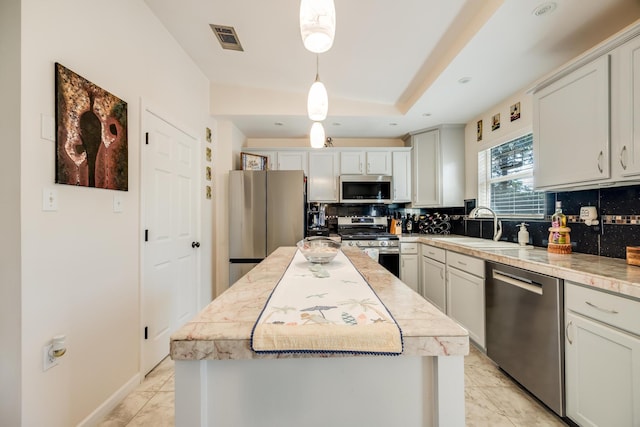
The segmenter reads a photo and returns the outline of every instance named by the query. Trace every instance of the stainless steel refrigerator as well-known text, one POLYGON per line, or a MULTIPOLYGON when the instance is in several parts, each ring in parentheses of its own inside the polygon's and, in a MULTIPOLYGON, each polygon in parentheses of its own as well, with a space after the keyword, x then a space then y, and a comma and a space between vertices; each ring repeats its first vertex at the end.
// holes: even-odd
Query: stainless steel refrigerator
POLYGON ((242 170, 229 172, 229 232, 230 284, 232 284, 280 246, 293 246, 304 237, 306 225, 306 184, 303 170, 287 171, 246 171, 242 170))

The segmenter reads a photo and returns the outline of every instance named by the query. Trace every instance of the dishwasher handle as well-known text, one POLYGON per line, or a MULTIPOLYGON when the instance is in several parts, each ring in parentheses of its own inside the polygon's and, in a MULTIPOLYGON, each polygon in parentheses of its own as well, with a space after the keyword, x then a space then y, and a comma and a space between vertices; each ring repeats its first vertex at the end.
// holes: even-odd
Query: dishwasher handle
POLYGON ((517 287, 521 288, 521 289, 541 295, 543 294, 542 285, 532 281, 507 274, 498 270, 492 270, 492 276, 493 278, 517 287))

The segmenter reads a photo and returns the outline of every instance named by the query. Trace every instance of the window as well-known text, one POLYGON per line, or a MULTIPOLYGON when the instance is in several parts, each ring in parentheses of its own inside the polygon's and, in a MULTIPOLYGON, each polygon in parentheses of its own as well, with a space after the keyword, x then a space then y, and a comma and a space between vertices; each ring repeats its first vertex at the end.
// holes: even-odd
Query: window
POLYGON ((478 153, 478 206, 488 206, 499 215, 505 217, 544 217, 544 193, 533 190, 533 135, 531 133, 478 153))

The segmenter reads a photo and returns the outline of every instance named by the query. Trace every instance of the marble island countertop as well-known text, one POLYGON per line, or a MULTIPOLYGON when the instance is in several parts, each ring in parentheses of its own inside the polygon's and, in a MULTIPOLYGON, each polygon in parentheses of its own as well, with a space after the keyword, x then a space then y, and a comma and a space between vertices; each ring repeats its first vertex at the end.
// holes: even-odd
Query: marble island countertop
POLYGON ((565 254, 556 254, 550 253, 544 248, 530 246, 522 248, 514 244, 513 248, 499 249, 465 246, 454 242, 462 236, 449 235, 449 240, 443 236, 413 234, 402 236, 401 241, 423 243, 477 257, 489 261, 496 262, 520 268, 590 286, 628 297, 640 299, 640 267, 627 264, 626 260, 579 253, 565 254))
MULTIPOLYGON (((295 247, 281 247, 207 306, 195 317, 172 335, 170 353, 173 360, 203 360, 323 357, 345 356, 333 354, 307 354, 301 353, 257 354, 251 350, 250 343, 251 331, 269 296, 287 268, 296 251, 295 247)), ((343 251, 390 311, 402 332, 404 347, 402 355, 415 356, 459 356, 469 354, 469 341, 467 331, 452 320, 357 248, 347 247, 343 251)))

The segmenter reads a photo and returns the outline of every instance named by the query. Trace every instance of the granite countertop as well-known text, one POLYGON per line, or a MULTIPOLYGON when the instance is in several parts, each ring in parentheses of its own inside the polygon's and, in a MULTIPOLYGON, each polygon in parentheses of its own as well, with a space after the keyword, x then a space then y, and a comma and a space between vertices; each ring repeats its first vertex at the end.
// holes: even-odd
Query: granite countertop
MULTIPOLYGON (((550 253, 544 248, 535 247, 521 248, 515 245, 513 249, 499 249, 473 248, 446 241, 442 236, 419 235, 414 234, 401 236, 401 242, 416 242, 428 244, 437 247, 516 267, 567 280, 625 296, 640 299, 640 267, 627 264, 625 260, 579 253, 565 254, 556 254, 550 253)), ((464 237, 451 235, 449 237, 464 237)))
MULTIPOLYGON (((288 266, 297 248, 293 247, 281 247, 208 305, 193 319, 183 326, 171 336, 171 357, 175 360, 208 360, 275 358, 324 357, 346 356, 341 354, 307 354, 301 353, 257 354, 250 349, 251 331, 271 292, 288 266)), ((343 251, 371 286, 394 317, 402 331, 404 346, 403 356, 434 356, 467 355, 469 350, 468 332, 452 320, 357 248, 345 247, 343 251)))

